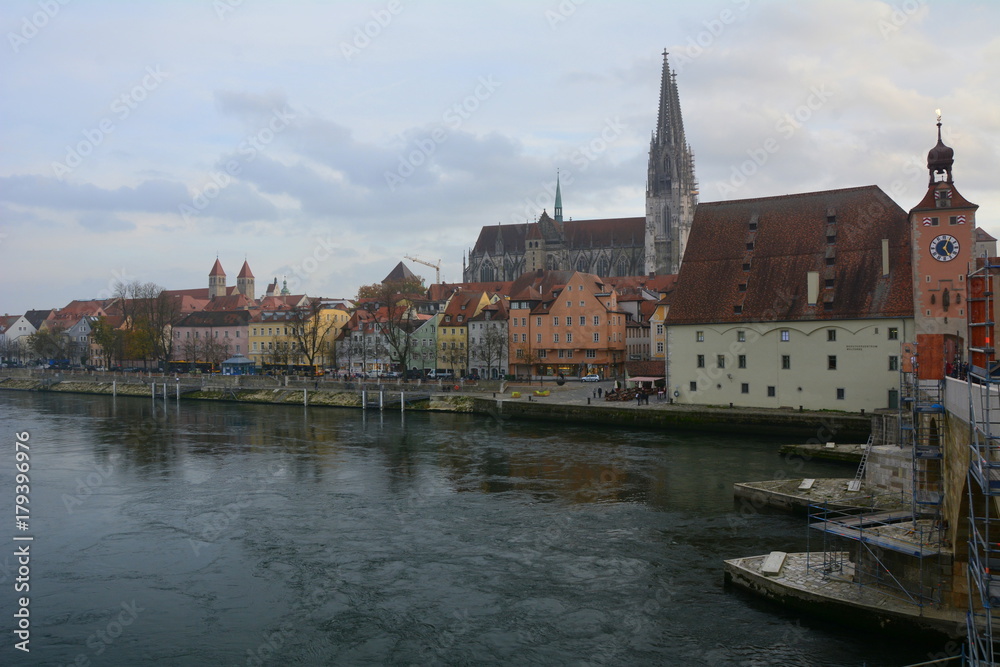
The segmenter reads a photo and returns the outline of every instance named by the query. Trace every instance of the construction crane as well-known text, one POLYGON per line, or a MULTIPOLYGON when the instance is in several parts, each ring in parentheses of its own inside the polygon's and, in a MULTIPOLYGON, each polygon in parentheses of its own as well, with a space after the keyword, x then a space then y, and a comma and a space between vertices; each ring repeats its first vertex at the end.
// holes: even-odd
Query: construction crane
POLYGON ((425 261, 409 255, 404 255, 404 258, 435 269, 436 273, 436 283, 440 284, 440 273, 441 259, 438 260, 437 264, 433 264, 429 262, 425 261))

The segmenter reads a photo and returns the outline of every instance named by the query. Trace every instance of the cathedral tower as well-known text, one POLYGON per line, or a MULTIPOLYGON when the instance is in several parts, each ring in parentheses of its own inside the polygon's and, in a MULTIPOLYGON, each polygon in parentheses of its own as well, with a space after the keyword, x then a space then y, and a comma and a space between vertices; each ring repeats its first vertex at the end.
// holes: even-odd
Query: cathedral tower
POLYGON ((676 72, 671 70, 664 49, 658 117, 650 145, 646 197, 645 268, 647 273, 676 274, 679 270, 697 203, 698 188, 694 175, 693 156, 686 142, 676 82, 676 72))
POLYGON ((209 300, 226 295, 226 275, 218 258, 212 268, 209 275, 209 281, 208 292, 209 300))
POLYGON ((237 291, 251 300, 255 300, 255 279, 250 269, 246 259, 237 277, 237 291))

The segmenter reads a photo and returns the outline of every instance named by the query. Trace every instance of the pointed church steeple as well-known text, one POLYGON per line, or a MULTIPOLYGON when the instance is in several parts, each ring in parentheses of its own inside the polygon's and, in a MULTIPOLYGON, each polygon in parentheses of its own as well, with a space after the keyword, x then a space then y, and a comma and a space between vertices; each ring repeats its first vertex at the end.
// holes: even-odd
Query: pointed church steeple
POLYGON ((675 72, 669 67, 668 52, 664 49, 657 123, 651 139, 647 183, 645 258, 646 273, 673 274, 679 270, 694 214, 698 192, 694 174, 693 156, 685 138, 675 72))
POLYGON ((559 173, 557 169, 557 182, 554 209, 554 220, 562 223, 563 219, 562 203, 561 194, 559 173))

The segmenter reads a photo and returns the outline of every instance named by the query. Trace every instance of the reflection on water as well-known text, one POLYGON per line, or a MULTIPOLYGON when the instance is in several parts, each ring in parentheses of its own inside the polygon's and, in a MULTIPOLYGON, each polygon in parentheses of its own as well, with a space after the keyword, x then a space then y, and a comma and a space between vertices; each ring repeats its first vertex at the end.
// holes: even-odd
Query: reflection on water
MULTIPOLYGON (((2 664, 226 664, 488 664, 895 665, 922 661, 935 647, 902 646, 847 630, 799 620, 780 608, 722 587, 721 559, 779 549, 798 550, 805 546, 803 519, 774 514, 739 515, 732 501, 732 482, 786 476, 851 475, 851 469, 777 457, 775 443, 762 439, 512 422, 463 415, 399 413, 200 403, 167 404, 141 399, 10 393, 0 394, 0 421, 8 432, 30 430, 32 447, 32 654, 25 657, 6 645, 0 650, 2 664)), ((0 612, 14 610, 10 557, 0 564, 0 612)), ((12 489, 13 467, 0 467, 1 488, 12 489)))

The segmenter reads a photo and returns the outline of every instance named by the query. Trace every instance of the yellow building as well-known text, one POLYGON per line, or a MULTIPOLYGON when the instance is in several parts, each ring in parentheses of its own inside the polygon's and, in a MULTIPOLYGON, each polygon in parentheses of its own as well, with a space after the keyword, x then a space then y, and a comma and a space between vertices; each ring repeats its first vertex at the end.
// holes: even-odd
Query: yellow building
POLYGON ((449 298, 439 323, 437 339, 438 344, 437 355, 437 368, 452 371, 456 376, 465 375, 469 366, 468 325, 469 320, 480 313, 483 308, 491 303, 486 292, 478 291, 458 290, 449 298))

